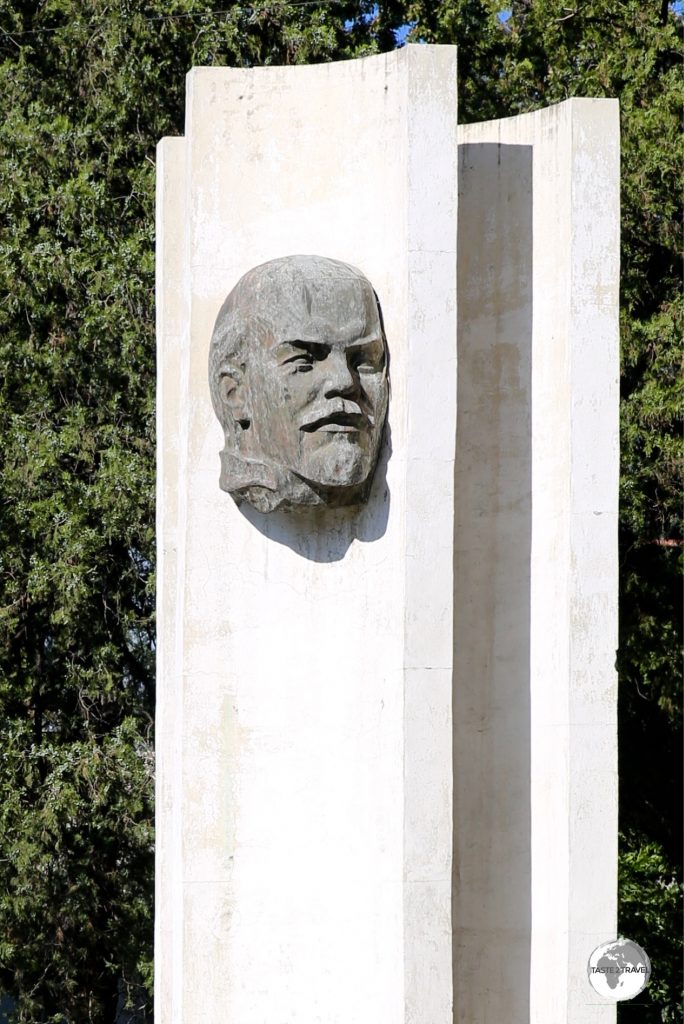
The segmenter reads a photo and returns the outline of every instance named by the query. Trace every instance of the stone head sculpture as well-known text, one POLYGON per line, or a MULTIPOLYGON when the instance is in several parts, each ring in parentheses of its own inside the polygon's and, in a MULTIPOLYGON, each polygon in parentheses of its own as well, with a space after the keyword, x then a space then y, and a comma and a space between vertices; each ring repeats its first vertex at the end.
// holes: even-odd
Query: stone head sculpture
POLYGON ((239 502, 245 501, 261 512, 315 505, 341 506, 357 504, 366 500, 378 456, 388 404, 388 356, 379 304, 371 284, 359 270, 340 261, 314 256, 291 256, 267 262, 247 272, 228 295, 217 316, 210 347, 209 376, 212 401, 226 438, 221 457, 220 486, 239 502))

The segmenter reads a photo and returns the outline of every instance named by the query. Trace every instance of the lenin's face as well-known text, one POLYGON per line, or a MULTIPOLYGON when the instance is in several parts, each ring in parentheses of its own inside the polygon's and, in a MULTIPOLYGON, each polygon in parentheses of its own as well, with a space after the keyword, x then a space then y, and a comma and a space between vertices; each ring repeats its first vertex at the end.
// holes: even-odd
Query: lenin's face
POLYGON ((226 438, 221 457, 220 487, 262 512, 312 505, 355 505, 366 499, 380 448, 388 402, 387 352, 378 302, 370 283, 355 267, 319 256, 289 256, 267 262, 247 272, 229 293, 217 317, 210 348, 209 372, 212 400, 226 438))
POLYGON ((251 345, 244 376, 245 402, 249 412, 249 428, 245 437, 251 455, 290 471, 317 488, 343 488, 361 485, 374 470, 388 403, 387 357, 377 302, 371 286, 363 277, 317 278, 313 275, 302 283, 277 309, 255 311, 263 327, 251 345))

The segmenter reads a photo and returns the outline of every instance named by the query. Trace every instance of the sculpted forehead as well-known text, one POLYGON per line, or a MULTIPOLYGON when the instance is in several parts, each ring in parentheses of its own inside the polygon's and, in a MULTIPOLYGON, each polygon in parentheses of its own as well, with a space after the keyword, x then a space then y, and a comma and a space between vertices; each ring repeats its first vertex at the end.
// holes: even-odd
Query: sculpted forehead
POLYGON ((375 296, 369 282, 355 269, 339 262, 315 257, 297 257, 284 261, 274 261, 250 272, 242 281, 240 304, 245 312, 270 326, 275 340, 304 340, 349 341, 381 333, 375 296))

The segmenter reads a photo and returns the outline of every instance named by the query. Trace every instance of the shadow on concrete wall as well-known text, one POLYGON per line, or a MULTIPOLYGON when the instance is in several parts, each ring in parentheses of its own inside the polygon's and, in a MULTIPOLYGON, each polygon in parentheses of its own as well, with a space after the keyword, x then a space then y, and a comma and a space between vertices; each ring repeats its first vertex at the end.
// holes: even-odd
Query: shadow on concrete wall
POLYGON ((532 147, 477 144, 460 146, 458 269, 458 391, 455 484, 454 733, 454 1024, 478 1024, 495 1020, 524 1024, 529 1021, 530 934, 531 922, 530 781, 530 650, 532 243, 532 147))

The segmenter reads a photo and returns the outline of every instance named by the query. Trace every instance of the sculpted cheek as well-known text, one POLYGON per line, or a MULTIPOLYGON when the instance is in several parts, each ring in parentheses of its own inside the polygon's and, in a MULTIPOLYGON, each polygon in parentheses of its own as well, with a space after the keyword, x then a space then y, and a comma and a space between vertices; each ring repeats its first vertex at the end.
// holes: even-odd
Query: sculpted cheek
POLYGON ((381 404, 383 400, 384 388, 382 382, 377 380, 369 380, 365 385, 365 390, 369 398, 374 405, 377 406, 381 404))

